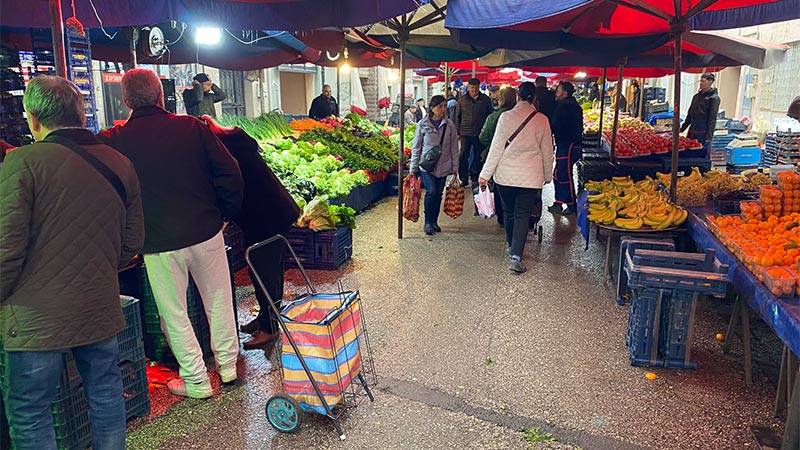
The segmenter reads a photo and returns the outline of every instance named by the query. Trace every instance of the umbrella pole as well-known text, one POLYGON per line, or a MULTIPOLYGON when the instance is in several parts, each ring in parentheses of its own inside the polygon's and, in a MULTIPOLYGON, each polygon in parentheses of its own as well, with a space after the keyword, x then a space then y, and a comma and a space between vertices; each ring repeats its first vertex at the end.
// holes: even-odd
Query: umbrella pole
POLYGON ((598 147, 602 146, 601 140, 602 138, 602 130, 604 111, 604 97, 606 93, 605 88, 607 73, 607 68, 604 67, 602 74, 602 82, 600 90, 600 110, 598 130, 599 135, 598 140, 598 147))
POLYGON ((477 63, 477 59, 473 59, 472 62, 472 78, 475 78, 476 76, 477 63))
POLYGON ((400 144, 398 152, 398 239, 403 239, 403 198, 404 198, 402 186, 403 182, 405 135, 404 130, 405 122, 404 118, 405 96, 405 78, 406 62, 405 58, 406 44, 407 40, 401 34, 400 43, 400 97, 399 116, 400 138, 400 144))
POLYGON ((638 116, 640 120, 644 121, 643 113, 644 97, 645 78, 641 78, 640 89, 639 93, 638 116))
POLYGON ((67 79, 67 70, 64 39, 63 18, 60 0, 49 0, 49 5, 51 20, 51 32, 54 55, 56 75, 67 79))
POLYGON ((446 89, 449 85, 450 73, 449 62, 445 62, 444 78, 445 84, 445 92, 446 90, 446 89))
POLYGON ((615 153, 619 121, 619 102, 621 94, 621 89, 623 73, 623 69, 626 62, 625 58, 619 60, 617 79, 617 83, 615 91, 615 104, 613 124, 610 159, 613 161, 615 153))
POLYGON ((670 186, 670 199, 673 203, 676 202, 677 184, 678 157, 679 149, 680 123, 681 76, 682 62, 682 32, 674 32, 675 51, 674 58, 674 72, 675 81, 672 129, 672 148, 671 163, 670 186))

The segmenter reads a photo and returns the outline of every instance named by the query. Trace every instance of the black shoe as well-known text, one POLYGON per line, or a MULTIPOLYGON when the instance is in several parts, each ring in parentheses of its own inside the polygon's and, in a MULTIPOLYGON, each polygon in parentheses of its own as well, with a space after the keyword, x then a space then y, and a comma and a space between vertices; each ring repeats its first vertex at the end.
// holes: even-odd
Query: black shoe
POLYGON ((565 215, 572 215, 576 214, 576 210, 574 210, 570 208, 566 208, 566 209, 556 212, 556 214, 565 215))
POLYGON ((546 209, 549 209, 547 210, 553 213, 560 213, 562 210, 562 205, 557 203, 554 203, 554 204, 550 206, 546 209))
POLYGON ((510 272, 514 274, 520 274, 524 273, 528 270, 527 269, 522 263, 522 262, 512 258, 510 261, 509 268, 510 272))
POLYGON ((437 224, 433 224, 432 227, 433 227, 433 231, 438 233, 442 231, 439 225, 437 224))
POLYGON ((435 230, 431 224, 425 224, 424 227, 424 233, 427 235, 433 235, 435 230))
POLYGON ((528 229, 530 230, 534 230, 536 227, 538 223, 538 219, 533 217, 529 217, 529 222, 528 229))

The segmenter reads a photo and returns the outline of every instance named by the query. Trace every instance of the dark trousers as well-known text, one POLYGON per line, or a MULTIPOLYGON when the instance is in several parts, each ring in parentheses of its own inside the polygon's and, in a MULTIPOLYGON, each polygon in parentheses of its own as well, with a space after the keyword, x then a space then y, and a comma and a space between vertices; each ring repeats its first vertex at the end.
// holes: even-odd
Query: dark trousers
MULTIPOLYGON (((270 334, 278 332, 279 328, 278 319, 270 304, 270 297, 279 310, 281 300, 283 296, 285 264, 287 249, 281 240, 270 245, 265 249, 255 254, 251 254, 251 260, 258 269, 261 279, 267 290, 267 294, 262 290, 251 268, 248 265, 248 271, 254 287, 256 297, 260 310, 256 319, 259 324, 259 329, 270 334)), ((285 237, 289 230, 280 233, 285 237)), ((248 242, 248 246, 253 244, 256 242, 248 242)))
POLYGON ((572 173, 573 166, 581 157, 581 148, 570 143, 557 143, 556 158, 556 166, 554 172, 555 199, 557 203, 563 204, 572 209, 576 209, 576 201, 575 186, 572 173))
POLYGON ((472 181, 477 184, 478 178, 483 166, 480 156, 484 148, 477 136, 461 136, 461 151, 459 159, 459 169, 458 173, 462 184, 467 184, 471 175, 472 181))
POLYGON ((438 217, 440 213, 442 200, 447 177, 436 177, 429 173, 421 170, 420 172, 426 191, 424 199, 424 214, 425 224, 438 224, 438 217))
POLYGON ((537 202, 541 202, 542 189, 513 187, 496 185, 496 188, 499 192, 504 213, 504 224, 507 239, 512 255, 521 257, 522 256, 527 238, 529 219, 537 202))
POLYGON ((695 127, 693 126, 689 128, 687 135, 688 139, 689 138, 698 140, 703 147, 706 152, 706 158, 710 158, 710 150, 709 152, 710 143, 706 141, 708 137, 708 131, 699 127, 695 127))

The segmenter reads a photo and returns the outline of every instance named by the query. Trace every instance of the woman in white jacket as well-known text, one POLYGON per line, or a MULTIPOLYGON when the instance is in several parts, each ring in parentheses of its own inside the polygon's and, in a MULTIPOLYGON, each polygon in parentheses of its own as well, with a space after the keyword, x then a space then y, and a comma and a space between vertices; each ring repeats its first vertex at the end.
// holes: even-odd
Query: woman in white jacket
POLYGON ((536 204, 541 201, 542 186, 552 181, 554 156, 554 146, 548 118, 538 113, 533 105, 535 90, 533 83, 525 82, 519 86, 517 105, 511 110, 501 114, 487 159, 479 178, 479 184, 482 188, 488 184, 488 180, 493 177, 501 199, 508 247, 507 252, 511 258, 509 268, 513 273, 520 274, 527 270, 521 261, 528 232, 528 221, 536 204))

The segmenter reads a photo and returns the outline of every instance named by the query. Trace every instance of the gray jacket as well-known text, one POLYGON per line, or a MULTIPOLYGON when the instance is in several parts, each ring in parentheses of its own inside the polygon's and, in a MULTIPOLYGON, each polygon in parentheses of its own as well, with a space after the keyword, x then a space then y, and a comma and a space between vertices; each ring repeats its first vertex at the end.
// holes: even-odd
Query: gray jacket
POLYGON ((439 144, 442 136, 440 134, 444 128, 445 135, 441 145, 442 149, 441 155, 433 171, 432 175, 436 177, 443 177, 457 172, 458 164, 458 143, 455 125, 452 120, 444 118, 437 130, 434 126, 429 115, 418 123, 412 146, 412 152, 410 164, 410 172, 414 173, 421 169, 419 164, 422 153, 434 146, 439 144))

